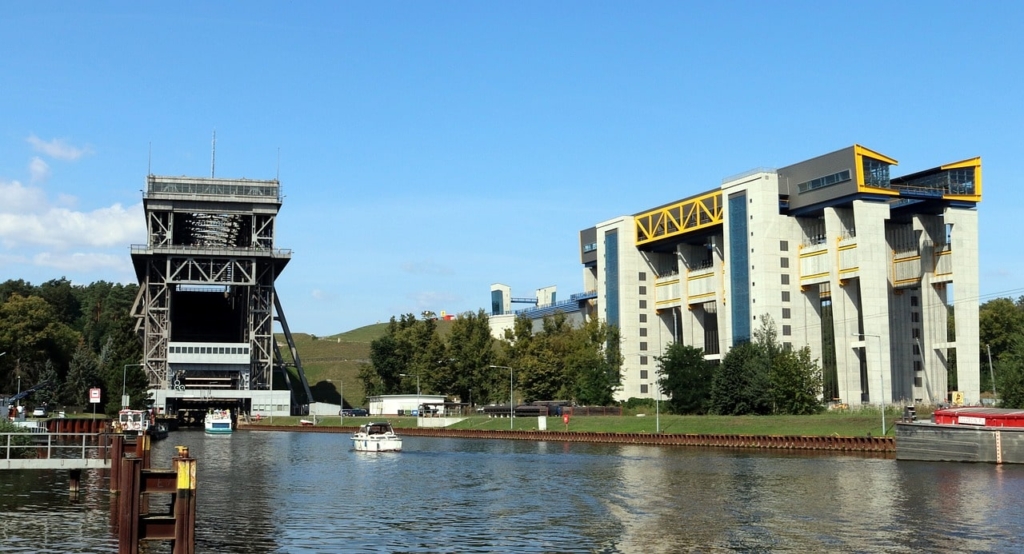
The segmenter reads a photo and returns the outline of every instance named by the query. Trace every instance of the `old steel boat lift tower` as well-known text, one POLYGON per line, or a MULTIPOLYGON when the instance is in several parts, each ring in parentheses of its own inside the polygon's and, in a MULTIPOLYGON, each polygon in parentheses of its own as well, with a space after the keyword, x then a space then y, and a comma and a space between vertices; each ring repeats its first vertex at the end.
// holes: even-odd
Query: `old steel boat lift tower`
POLYGON ((280 182, 272 180, 148 176, 143 200, 147 227, 148 244, 132 246, 131 254, 140 288, 132 312, 143 343, 143 361, 157 412, 171 416, 222 408, 256 416, 300 414, 312 396, 275 288, 275 280, 291 258, 291 251, 274 247, 276 217, 282 204, 280 182), (276 318, 281 324, 305 398, 294 388, 273 334, 273 322, 276 318), (274 371, 279 371, 290 393, 275 386, 274 371))

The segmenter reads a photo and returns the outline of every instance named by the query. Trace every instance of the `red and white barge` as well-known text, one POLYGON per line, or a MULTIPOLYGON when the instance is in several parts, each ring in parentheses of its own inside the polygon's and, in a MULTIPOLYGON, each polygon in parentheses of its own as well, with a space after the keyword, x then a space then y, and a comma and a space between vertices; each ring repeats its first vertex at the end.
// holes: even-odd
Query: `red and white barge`
POLYGON ((1024 410, 975 407, 954 407, 934 411, 931 421, 900 422, 896 423, 896 459, 903 460, 977 462, 994 463, 1024 463, 1024 410))

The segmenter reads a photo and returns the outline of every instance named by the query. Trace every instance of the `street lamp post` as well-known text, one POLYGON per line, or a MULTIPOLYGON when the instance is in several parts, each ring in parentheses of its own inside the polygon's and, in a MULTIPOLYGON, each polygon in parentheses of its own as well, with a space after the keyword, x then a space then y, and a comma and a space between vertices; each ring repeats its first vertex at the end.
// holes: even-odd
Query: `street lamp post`
POLYGON ((142 366, 145 364, 125 364, 123 370, 122 393, 122 398, 121 405, 122 409, 126 409, 129 404, 129 400, 126 393, 126 374, 128 366, 142 366))
POLYGON ((417 383, 417 400, 419 400, 420 392, 420 378, 419 374, 399 374, 399 376, 404 377, 408 377, 412 376, 416 377, 417 383))
POLYGON ((878 339, 878 348, 877 348, 880 377, 880 392, 879 396, 881 405, 882 419, 882 436, 886 436, 885 408, 884 385, 884 372, 882 366, 881 337, 880 335, 875 334, 853 333, 853 336, 863 337, 865 338, 869 337, 878 339))
POLYGON ((513 388, 513 368, 506 366, 491 365, 488 367, 495 368, 508 369, 510 373, 510 430, 514 430, 514 411, 513 388))
MULTIPOLYGON (((343 426, 344 410, 343 384, 343 382, 339 378, 339 393, 340 397, 339 416, 339 426, 343 426)), ((332 379, 326 379, 326 383, 333 383, 332 379)))
POLYGON ((656 434, 660 434, 660 395, 661 397, 660 384, 661 380, 659 371, 659 379, 657 380, 655 385, 657 389, 656 402, 656 434))

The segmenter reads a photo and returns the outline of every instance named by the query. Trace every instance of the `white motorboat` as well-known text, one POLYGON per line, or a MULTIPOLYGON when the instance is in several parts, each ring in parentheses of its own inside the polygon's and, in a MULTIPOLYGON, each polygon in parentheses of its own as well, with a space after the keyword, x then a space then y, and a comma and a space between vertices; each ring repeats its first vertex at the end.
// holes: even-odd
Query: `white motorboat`
POLYGON ((353 447, 357 451, 384 452, 389 451, 394 452, 401 451, 402 447, 402 438, 396 435, 391 424, 387 422, 373 422, 362 425, 356 433, 352 435, 353 447))
POLYGON ((233 424, 230 410, 225 409, 223 410, 212 410, 206 414, 204 423, 205 427, 206 434, 231 434, 233 429, 233 424))

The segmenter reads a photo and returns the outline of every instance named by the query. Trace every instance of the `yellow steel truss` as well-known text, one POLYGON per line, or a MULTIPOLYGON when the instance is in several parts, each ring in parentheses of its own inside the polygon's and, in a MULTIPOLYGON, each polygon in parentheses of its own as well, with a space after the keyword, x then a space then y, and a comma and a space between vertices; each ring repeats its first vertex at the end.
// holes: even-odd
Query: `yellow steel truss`
POLYGON ((705 194, 646 212, 635 217, 636 231, 636 246, 640 246, 671 237, 676 236, 721 224, 723 220, 722 191, 713 191, 705 194))

